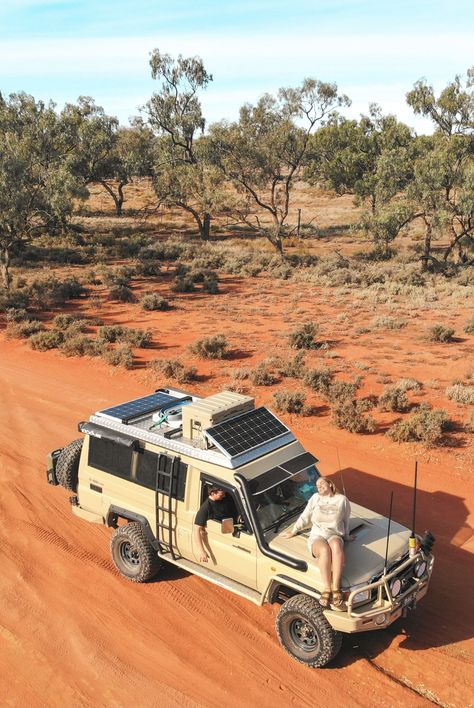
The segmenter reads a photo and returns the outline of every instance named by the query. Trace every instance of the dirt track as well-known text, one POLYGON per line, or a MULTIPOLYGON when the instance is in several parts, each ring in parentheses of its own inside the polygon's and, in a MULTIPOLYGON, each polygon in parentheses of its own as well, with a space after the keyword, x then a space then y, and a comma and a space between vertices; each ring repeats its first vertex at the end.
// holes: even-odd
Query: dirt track
MULTIPOLYGON (((419 528, 430 527, 437 537, 437 561, 430 593, 415 613, 384 632, 346 637, 342 651, 330 669, 309 670, 291 660, 279 646, 273 630, 275 607, 259 608, 199 579, 170 568, 157 582, 136 586, 117 575, 109 557, 109 530, 87 524, 71 515, 66 491, 46 485, 44 463, 46 452, 75 438, 77 422, 103 406, 148 392, 137 372, 113 373, 105 364, 30 351, 22 342, 0 342, 0 449, 1 471, 0 523, 2 571, 0 575, 0 704, 15 706, 273 706, 420 706, 430 704, 461 707, 473 704, 472 677, 474 672, 472 552, 474 548, 471 526, 474 503, 474 473, 442 451, 420 465, 419 528)), ((313 422, 302 425, 302 442, 322 459, 324 473, 335 473, 337 444, 349 498, 385 513, 390 490, 395 490, 397 520, 409 524, 413 458, 406 448, 334 430, 329 424, 313 422)))

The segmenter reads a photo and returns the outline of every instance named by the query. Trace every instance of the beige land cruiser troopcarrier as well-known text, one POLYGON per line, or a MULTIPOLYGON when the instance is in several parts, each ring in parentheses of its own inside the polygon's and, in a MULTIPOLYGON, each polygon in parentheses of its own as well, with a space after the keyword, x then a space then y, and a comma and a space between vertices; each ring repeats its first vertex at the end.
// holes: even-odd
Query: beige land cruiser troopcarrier
POLYGON ((165 560, 261 605, 265 602, 282 604, 276 619, 276 631, 283 648, 297 660, 312 667, 322 667, 338 654, 343 634, 386 628, 426 594, 433 565, 431 550, 434 538, 428 532, 417 538, 417 547, 409 555, 409 530, 393 521, 387 535, 388 519, 353 503, 350 531, 356 539, 347 546, 343 580, 344 612, 321 608, 318 599, 323 588, 317 564, 308 554, 306 533, 283 539, 282 532, 292 525, 315 490, 318 460, 300 444, 292 432, 266 407, 255 407, 253 398, 226 391, 205 398, 166 387, 147 396, 102 410, 78 425, 83 437, 48 455, 48 481, 75 492, 70 499, 73 513, 86 520, 115 528, 111 541, 111 555, 119 572, 131 581, 142 582, 155 578, 165 560), (203 564, 193 529, 195 516, 211 484, 224 489, 236 505, 234 521, 208 521, 206 539, 209 561, 203 564))

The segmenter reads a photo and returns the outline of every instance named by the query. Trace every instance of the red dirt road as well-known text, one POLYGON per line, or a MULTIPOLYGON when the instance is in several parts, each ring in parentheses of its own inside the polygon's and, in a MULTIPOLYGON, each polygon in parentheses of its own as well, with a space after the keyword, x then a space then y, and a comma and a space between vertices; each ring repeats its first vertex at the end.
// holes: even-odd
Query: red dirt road
MULTIPOLYGON (((273 629, 276 607, 260 608, 198 578, 169 568, 157 582, 136 586, 117 575, 109 555, 109 530, 78 520, 70 513, 67 491, 45 484, 45 453, 78 437, 76 425, 98 408, 147 393, 138 372, 115 372, 100 362, 83 359, 66 359, 57 353, 40 354, 29 350, 23 343, 0 341, 0 554, 0 704, 10 706, 261 706, 422 706, 430 704, 461 707, 473 704, 474 645, 473 630, 472 516, 474 508, 474 472, 443 450, 420 462, 419 529, 430 527, 437 537, 437 562, 430 592, 415 613, 384 632, 345 637, 342 651, 330 668, 312 671, 291 660, 280 648, 273 629)), ((395 518, 409 526, 413 461, 413 448, 391 444, 378 437, 351 436, 318 418, 288 420, 308 448, 319 456, 325 473, 336 473, 338 448, 349 498, 385 513, 390 491, 395 491, 395 518)))

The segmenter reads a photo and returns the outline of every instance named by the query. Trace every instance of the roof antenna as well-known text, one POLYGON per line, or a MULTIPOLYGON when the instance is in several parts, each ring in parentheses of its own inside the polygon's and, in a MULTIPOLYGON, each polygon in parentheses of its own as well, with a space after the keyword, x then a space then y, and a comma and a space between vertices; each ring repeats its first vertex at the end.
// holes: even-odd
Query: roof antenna
POLYGON ((415 470, 414 485, 413 506, 412 525, 412 529, 411 534, 409 538, 409 555, 412 556, 416 555, 417 547, 417 541, 415 533, 416 506, 417 488, 417 477, 418 463, 419 462, 415 461, 415 470))
POLYGON ((338 462, 339 472, 341 478, 341 482, 344 496, 346 496, 346 492, 344 482, 341 466, 339 456, 338 448, 336 448, 337 458, 338 462))
POLYGON ((388 558, 389 542, 391 522, 392 515, 393 495, 393 491, 391 491, 390 504, 388 522, 387 533, 386 544, 386 548, 383 575, 386 575, 387 569, 388 558))

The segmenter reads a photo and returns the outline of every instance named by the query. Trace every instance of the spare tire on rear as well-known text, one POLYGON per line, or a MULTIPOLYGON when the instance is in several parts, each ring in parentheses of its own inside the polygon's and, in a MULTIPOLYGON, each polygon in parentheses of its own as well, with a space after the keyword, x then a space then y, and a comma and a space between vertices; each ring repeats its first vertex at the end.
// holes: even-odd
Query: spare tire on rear
POLYGON ((56 476, 59 484, 68 490, 75 492, 77 491, 79 463, 83 441, 82 439, 77 439, 65 447, 61 452, 58 458, 56 468, 56 476))

